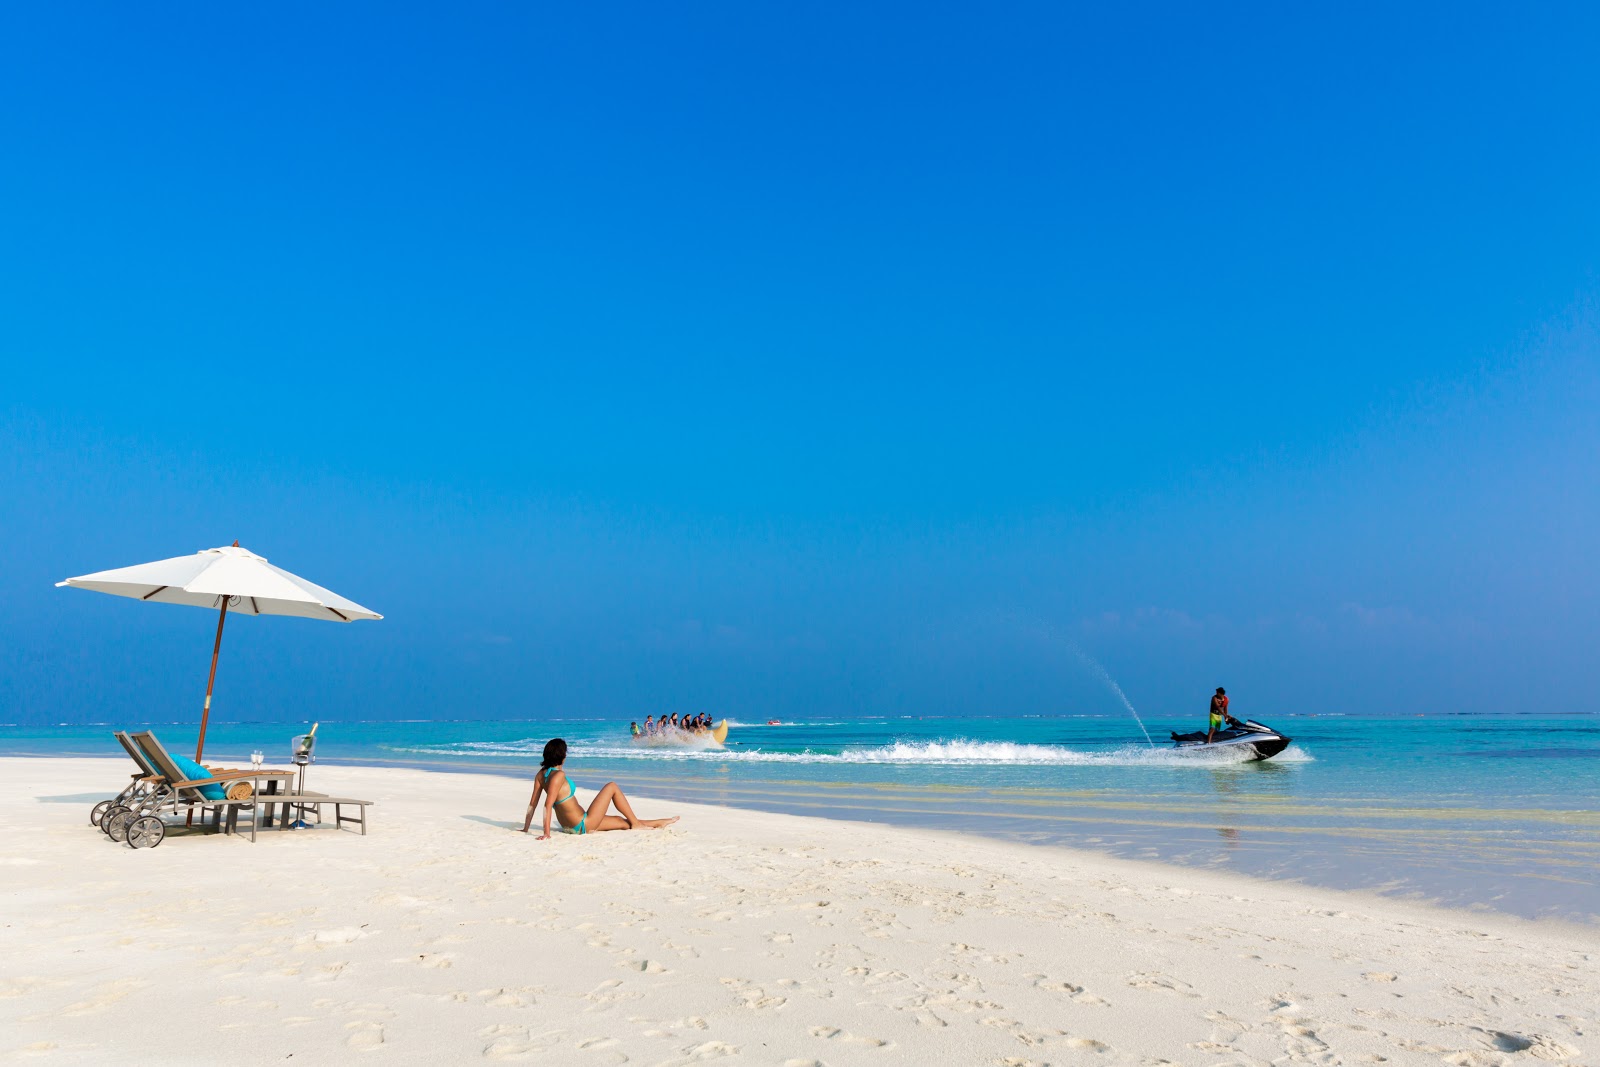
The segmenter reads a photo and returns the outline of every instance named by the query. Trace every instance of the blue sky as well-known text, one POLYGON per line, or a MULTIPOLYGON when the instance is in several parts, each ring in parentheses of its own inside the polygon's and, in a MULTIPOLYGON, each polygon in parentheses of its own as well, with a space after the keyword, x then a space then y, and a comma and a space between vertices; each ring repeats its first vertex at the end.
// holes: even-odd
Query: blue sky
POLYGON ((0 240, 0 494, 4 495, 0 693, 4 721, 96 721, 197 706, 213 627, 204 613, 53 589, 59 578, 234 541, 389 616, 344 628, 273 618, 231 623, 218 685, 218 717, 457 717, 707 710, 738 715, 1043 713, 1118 707, 1071 650, 1097 657, 1156 718, 1190 716, 1219 683, 1252 715, 1286 711, 1599 710, 1600 326, 1600 139, 1593 8, 1181 6, 612 5, 600 11, 501 5, 281 5, 260 9, 17 7, 0 16, 0 240))

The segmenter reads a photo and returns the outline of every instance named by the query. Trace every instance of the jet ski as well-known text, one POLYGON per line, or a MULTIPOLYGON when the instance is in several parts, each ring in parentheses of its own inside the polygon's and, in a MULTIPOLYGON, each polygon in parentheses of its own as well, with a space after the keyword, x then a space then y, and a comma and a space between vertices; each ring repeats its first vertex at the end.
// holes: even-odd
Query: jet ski
POLYGON ((1181 734, 1174 732, 1170 735, 1178 751, 1185 752, 1240 751, 1248 753, 1247 759, 1256 761, 1268 759, 1282 752, 1294 740, 1255 720, 1245 720, 1241 723, 1236 720, 1225 728, 1217 731, 1211 742, 1207 742, 1207 732, 1203 731, 1181 734))

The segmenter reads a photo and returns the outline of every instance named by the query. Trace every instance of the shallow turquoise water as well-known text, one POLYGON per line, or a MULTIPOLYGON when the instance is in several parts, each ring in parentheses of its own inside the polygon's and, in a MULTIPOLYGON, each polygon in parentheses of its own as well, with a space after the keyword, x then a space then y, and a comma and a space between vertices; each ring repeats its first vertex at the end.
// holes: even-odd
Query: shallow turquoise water
MULTIPOLYGON (((823 720, 770 725, 735 723, 724 751, 641 749, 628 744, 626 723, 581 718, 493 722, 323 723, 314 776, 331 775, 340 761, 504 770, 530 775, 548 736, 564 736, 573 747, 568 768, 581 787, 613 779, 640 795, 867 821, 942 827, 1043 844, 1068 844, 1137 857, 1421 897, 1445 903, 1595 921, 1600 917, 1600 717, 1583 715, 1278 717, 1266 721, 1296 738, 1288 752, 1266 763, 1224 762, 1153 748, 1125 715, 823 720)), ((120 755, 107 725, 0 729, 0 754, 120 755)), ((294 724, 212 724, 207 759, 239 763, 260 746, 274 764, 285 761, 294 724)), ((194 726, 157 724, 156 731, 173 748, 193 746, 194 726)), ((1156 738, 1197 723, 1151 722, 1156 738)), ((520 814, 526 795, 508 790, 505 813, 520 814)))

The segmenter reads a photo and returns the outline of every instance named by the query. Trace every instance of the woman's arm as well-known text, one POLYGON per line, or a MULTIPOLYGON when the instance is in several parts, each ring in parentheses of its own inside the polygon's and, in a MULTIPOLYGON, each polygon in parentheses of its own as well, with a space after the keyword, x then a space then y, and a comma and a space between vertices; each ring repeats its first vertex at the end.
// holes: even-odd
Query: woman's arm
MULTIPOLYGON (((554 785, 546 778, 546 791, 543 819, 543 833, 537 840, 549 840, 551 835, 551 824, 554 790, 554 785)), ((550 774, 549 778, 556 777, 550 774)))
MULTIPOLYGON (((544 782, 540 779, 536 778, 535 786, 526 811, 523 832, 528 833, 532 823, 534 812, 537 806, 539 796, 544 787, 544 782)), ((546 823, 548 824, 548 811, 547 809, 546 823)), ((546 832, 548 836, 548 825, 546 832)))

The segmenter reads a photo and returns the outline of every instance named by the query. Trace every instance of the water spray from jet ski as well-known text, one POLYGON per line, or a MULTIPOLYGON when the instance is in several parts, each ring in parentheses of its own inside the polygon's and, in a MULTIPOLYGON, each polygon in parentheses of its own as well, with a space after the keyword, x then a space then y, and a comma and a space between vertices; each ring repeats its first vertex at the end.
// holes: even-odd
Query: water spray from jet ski
POLYGON ((1120 686, 1104 667, 1090 656, 1074 642, 1068 641, 1068 645, 1083 665, 1114 693, 1122 704, 1132 716, 1144 735, 1149 746, 1154 748, 1154 742, 1138 713, 1125 694, 1120 686))

